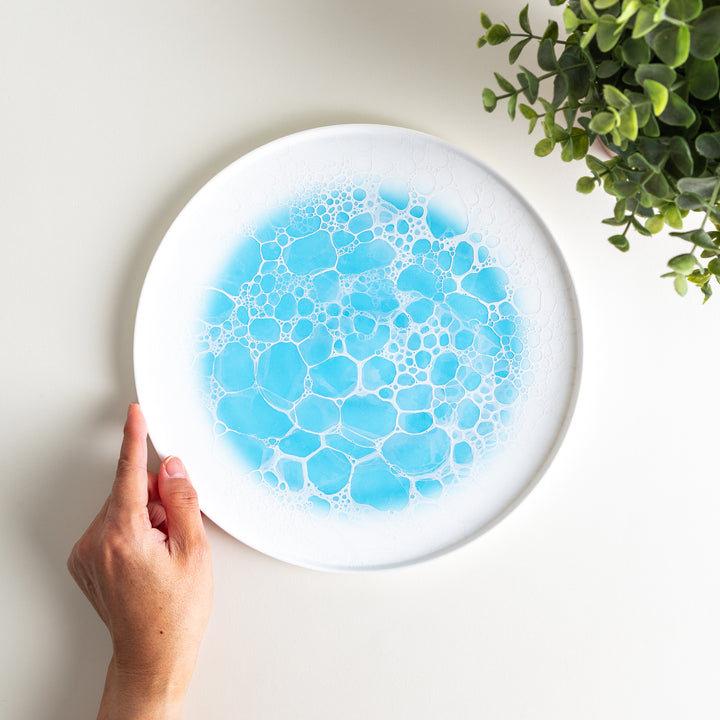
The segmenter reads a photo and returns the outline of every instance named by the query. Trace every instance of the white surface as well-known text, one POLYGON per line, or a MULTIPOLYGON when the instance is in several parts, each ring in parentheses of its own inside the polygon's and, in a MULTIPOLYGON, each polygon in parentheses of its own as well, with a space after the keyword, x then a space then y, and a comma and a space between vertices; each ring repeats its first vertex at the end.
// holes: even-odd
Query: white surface
MULTIPOLYGON (((639 239, 626 257, 605 242, 607 198, 573 193, 582 165, 535 159, 523 125, 483 112, 479 93, 507 48, 476 50, 478 9, 512 22, 522 2, 372 0, 359 4, 324 0, 256 2, 249 0, 100 3, 6 3, 0 28, 2 306, 2 532, 3 640, 0 651, 0 717, 26 719, 92 717, 110 652, 105 629, 65 572, 66 555, 107 494, 113 473, 126 403, 132 399, 131 335, 140 284, 163 233, 194 191, 231 160, 265 141, 308 127, 339 122, 383 122, 411 127, 445 138, 482 158, 512 182, 542 214, 564 252, 578 291, 584 327, 583 385, 572 426, 557 458, 539 486, 513 514, 479 541, 431 563, 375 575, 332 576, 294 568, 251 551, 210 524, 216 579, 215 606, 186 708, 186 717, 285 719, 488 718, 574 720, 578 718, 709 718, 718 716, 720 485, 714 461, 720 391, 712 375, 719 349, 720 297, 701 307, 697 296, 680 300, 658 276, 677 245, 666 238, 639 239)), ((535 25, 548 8, 540 2, 531 13, 535 25)))

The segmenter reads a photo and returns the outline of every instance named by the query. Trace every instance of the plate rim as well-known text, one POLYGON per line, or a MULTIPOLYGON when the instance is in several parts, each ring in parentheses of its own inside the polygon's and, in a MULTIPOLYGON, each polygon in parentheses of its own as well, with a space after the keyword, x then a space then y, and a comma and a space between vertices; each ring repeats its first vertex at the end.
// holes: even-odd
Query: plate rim
MULTIPOLYGON (((368 123, 349 123, 318 126, 278 137, 250 150, 229 163, 199 187, 177 214, 164 233, 154 252, 145 274, 137 303, 133 331, 133 372, 136 395, 142 409, 142 391, 138 380, 139 354, 138 329, 140 317, 149 294, 149 279, 163 247, 169 241, 174 229, 201 199, 229 176, 266 154, 276 152, 284 146, 319 137, 362 132, 370 134, 390 132, 414 136, 442 148, 482 169, 524 206, 544 235, 566 285, 568 305, 572 312, 572 338, 575 344, 574 363, 571 388, 560 423, 537 469, 517 493, 488 520, 475 530, 456 540, 430 551, 401 560, 384 563, 360 565, 338 565, 309 562, 292 558, 290 554, 270 552, 244 539, 215 521, 212 514, 201 508, 202 513, 224 532, 243 544, 268 557, 305 569, 343 574, 369 573, 416 565, 448 554, 476 540, 499 524, 519 506, 537 486, 548 470, 563 444, 574 415, 581 387, 584 356, 583 331, 579 298, 566 260, 553 234, 534 206, 500 173, 472 153, 444 139, 425 132, 397 125, 368 123)), ((165 457, 152 440, 152 433, 147 434, 161 459, 165 457)))

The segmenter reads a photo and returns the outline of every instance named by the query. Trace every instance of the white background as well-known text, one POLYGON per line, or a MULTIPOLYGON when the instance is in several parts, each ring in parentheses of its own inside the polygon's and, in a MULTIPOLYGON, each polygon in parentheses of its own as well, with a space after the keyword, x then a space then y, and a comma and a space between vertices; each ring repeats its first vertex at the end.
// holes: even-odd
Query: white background
MULTIPOLYGON (((509 123, 502 107, 490 116, 482 110, 481 91, 505 67, 507 47, 476 49, 480 8, 517 26, 518 0, 369 0, 359 3, 336 0, 127 0, 123 3, 29 0, 3 3, 0 27, 0 201, 2 354, 0 552, 2 639, 0 643, 0 718, 67 720, 94 716, 110 651, 106 630, 65 572, 66 555, 104 500, 113 477, 126 403, 134 398, 131 337, 140 287, 153 253, 172 220, 197 189, 232 160, 268 140, 311 127, 346 122, 377 122, 404 126, 438 135, 478 156, 514 184, 538 210, 557 238, 576 284, 586 337, 583 382, 574 421, 553 466, 523 504, 497 527, 462 550, 422 565, 371 575, 331 575, 304 570, 261 556, 208 523, 216 577, 215 605, 186 707, 186 717, 276 719, 500 718, 504 719, 717 718, 720 632, 720 481, 716 464, 720 295, 702 307, 698 292, 680 300, 660 275, 669 256, 684 249, 665 235, 636 241, 625 257, 606 242, 610 200, 599 191, 587 198, 573 191, 584 165, 534 157, 524 121, 509 123)), ((555 10, 537 1, 530 18, 539 29, 555 10)))

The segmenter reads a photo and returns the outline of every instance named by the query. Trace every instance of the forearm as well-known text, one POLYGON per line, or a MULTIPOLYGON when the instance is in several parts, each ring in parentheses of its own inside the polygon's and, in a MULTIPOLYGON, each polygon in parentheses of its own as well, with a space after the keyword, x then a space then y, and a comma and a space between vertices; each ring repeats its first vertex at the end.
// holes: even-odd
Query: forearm
POLYGON ((113 657, 109 665, 104 689, 97 720, 180 720, 190 678, 190 674, 186 672, 173 675, 161 673, 143 674, 128 673, 118 670, 113 657))

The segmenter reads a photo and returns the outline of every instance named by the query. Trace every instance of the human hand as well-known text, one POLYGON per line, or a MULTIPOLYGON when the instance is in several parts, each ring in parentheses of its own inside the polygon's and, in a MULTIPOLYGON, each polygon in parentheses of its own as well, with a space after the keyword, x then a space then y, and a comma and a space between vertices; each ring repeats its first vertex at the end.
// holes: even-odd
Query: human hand
POLYGON ((147 428, 139 405, 133 403, 129 408, 115 482, 109 497, 95 519, 74 547, 68 560, 69 571, 110 631, 113 649, 99 715, 104 720, 145 718, 162 719, 179 717, 211 608, 213 583, 210 551, 195 491, 180 460, 174 457, 165 458, 157 474, 147 471, 147 428))

